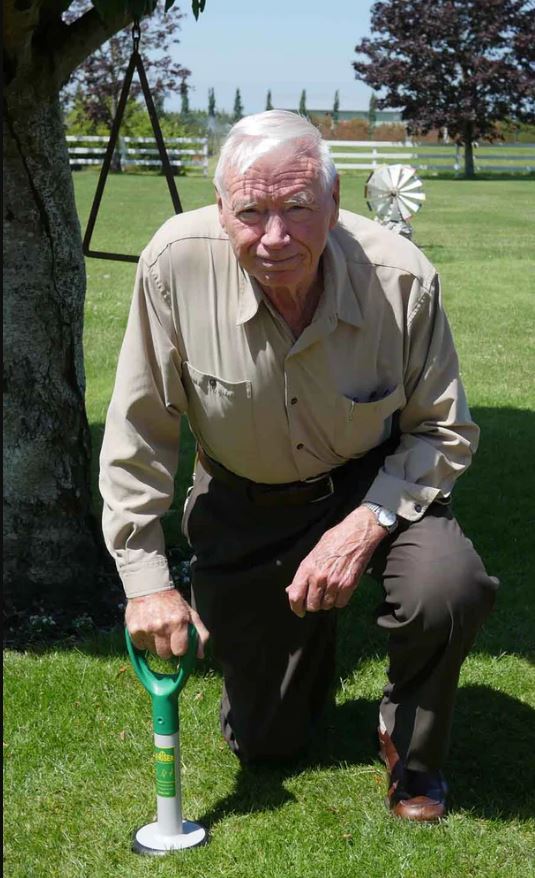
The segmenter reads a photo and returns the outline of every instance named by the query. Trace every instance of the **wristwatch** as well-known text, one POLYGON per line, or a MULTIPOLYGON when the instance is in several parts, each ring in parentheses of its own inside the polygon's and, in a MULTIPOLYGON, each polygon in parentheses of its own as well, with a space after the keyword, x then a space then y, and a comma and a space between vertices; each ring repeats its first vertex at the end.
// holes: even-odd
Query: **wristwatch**
POLYGON ((376 503, 366 501, 361 505, 363 505, 370 509, 374 514, 379 525, 386 529, 387 533, 393 533, 398 526, 398 518, 396 514, 388 509, 376 503))

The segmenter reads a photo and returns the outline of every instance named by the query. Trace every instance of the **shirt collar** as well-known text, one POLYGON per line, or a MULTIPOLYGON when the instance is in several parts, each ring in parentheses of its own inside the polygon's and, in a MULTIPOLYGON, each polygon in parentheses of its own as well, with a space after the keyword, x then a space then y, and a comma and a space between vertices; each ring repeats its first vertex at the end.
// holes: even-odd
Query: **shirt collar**
POLYGON ((239 268, 240 275, 239 278, 239 297, 236 324, 241 325, 252 319, 256 314, 262 301, 262 294, 260 289, 251 276, 240 267, 239 268))
POLYGON ((360 327, 363 322, 362 312, 347 269, 347 263, 344 252, 332 234, 330 234, 323 254, 324 276, 326 299, 329 294, 337 319, 356 327, 360 327))

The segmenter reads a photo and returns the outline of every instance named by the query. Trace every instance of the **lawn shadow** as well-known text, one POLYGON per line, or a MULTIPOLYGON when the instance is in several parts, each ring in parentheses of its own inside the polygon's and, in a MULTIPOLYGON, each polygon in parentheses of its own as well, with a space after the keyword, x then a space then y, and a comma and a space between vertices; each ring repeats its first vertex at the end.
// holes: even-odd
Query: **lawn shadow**
POLYGON ((284 782, 297 772, 295 768, 279 766, 252 766, 240 765, 233 788, 229 794, 215 803, 213 807, 198 818, 200 824, 204 826, 209 831, 219 822, 230 816, 238 814, 250 814, 277 810, 287 803, 295 801, 295 796, 284 787, 284 782))
POLYGON ((535 817, 535 761, 533 757, 533 741, 535 733, 535 709, 511 696, 483 685, 469 685, 461 688, 458 693, 453 729, 451 754, 448 764, 448 772, 452 782, 451 803, 452 809, 465 809, 487 819, 529 819, 535 817))
POLYGON ((295 801, 295 796, 284 786, 287 780, 311 769, 326 769, 356 764, 372 764, 377 750, 375 732, 378 704, 363 698, 338 705, 331 705, 327 710, 314 735, 307 753, 296 760, 266 764, 239 765, 233 790, 198 820, 209 828, 229 815, 276 810, 288 802, 295 801))
MULTIPOLYGON (((466 685, 458 689, 450 754, 445 769, 451 787, 450 804, 452 811, 466 810, 486 819, 526 820, 535 817, 535 761, 533 757, 533 739, 535 732, 535 709, 516 698, 485 685, 466 685)), ((358 699, 331 706, 327 712, 323 725, 312 744, 307 761, 307 767, 329 768, 334 766, 380 764, 378 757, 377 732, 379 700, 358 699)))
MULTIPOLYGON (((450 812, 468 811, 478 818, 508 820, 527 820, 535 816, 535 764, 532 758, 532 733, 535 726, 535 711, 517 699, 484 686, 466 686, 459 691, 452 749, 446 770, 451 789, 450 812), (519 767, 522 767, 522 780, 519 784, 519 767)), ((310 769, 342 769, 354 765, 376 765, 378 772, 383 770, 378 758, 376 732, 378 703, 367 699, 359 699, 334 706, 328 712, 306 756, 290 765, 276 765, 240 766, 231 792, 200 817, 200 822, 209 829, 228 816, 276 810, 296 798, 285 786, 286 781, 310 769)))
POLYGON ((498 577, 501 583, 495 608, 476 642, 475 650, 485 654, 498 655, 504 652, 533 658, 535 643, 532 620, 535 615, 535 592, 531 586, 535 561, 533 498, 535 494, 535 469, 532 464, 535 445, 535 412, 511 408, 472 407, 472 416, 481 429, 480 446, 471 466, 456 488, 454 498, 454 511, 461 525, 472 541, 483 559, 489 573, 498 577))

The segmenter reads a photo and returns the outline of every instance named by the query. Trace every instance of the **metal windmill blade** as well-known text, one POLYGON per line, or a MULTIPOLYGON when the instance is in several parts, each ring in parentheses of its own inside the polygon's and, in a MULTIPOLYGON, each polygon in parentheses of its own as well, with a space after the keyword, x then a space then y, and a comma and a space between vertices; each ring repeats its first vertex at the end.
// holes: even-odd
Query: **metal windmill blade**
POLYGON ((370 210, 375 212, 377 221, 408 237, 412 237, 412 228, 408 221, 421 207, 425 198, 422 182, 412 167, 399 164, 381 166, 373 171, 366 181, 364 195, 370 210))

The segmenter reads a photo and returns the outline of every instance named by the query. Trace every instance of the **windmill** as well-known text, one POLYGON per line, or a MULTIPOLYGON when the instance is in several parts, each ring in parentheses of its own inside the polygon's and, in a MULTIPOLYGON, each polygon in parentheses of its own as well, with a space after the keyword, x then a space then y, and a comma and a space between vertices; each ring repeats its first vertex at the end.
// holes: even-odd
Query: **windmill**
POLYGON ((370 210, 376 212, 376 221, 410 239, 412 238, 413 230, 408 220, 420 209, 426 197, 423 191, 423 185, 414 168, 399 164, 382 166, 372 171, 365 184, 364 195, 370 210))

